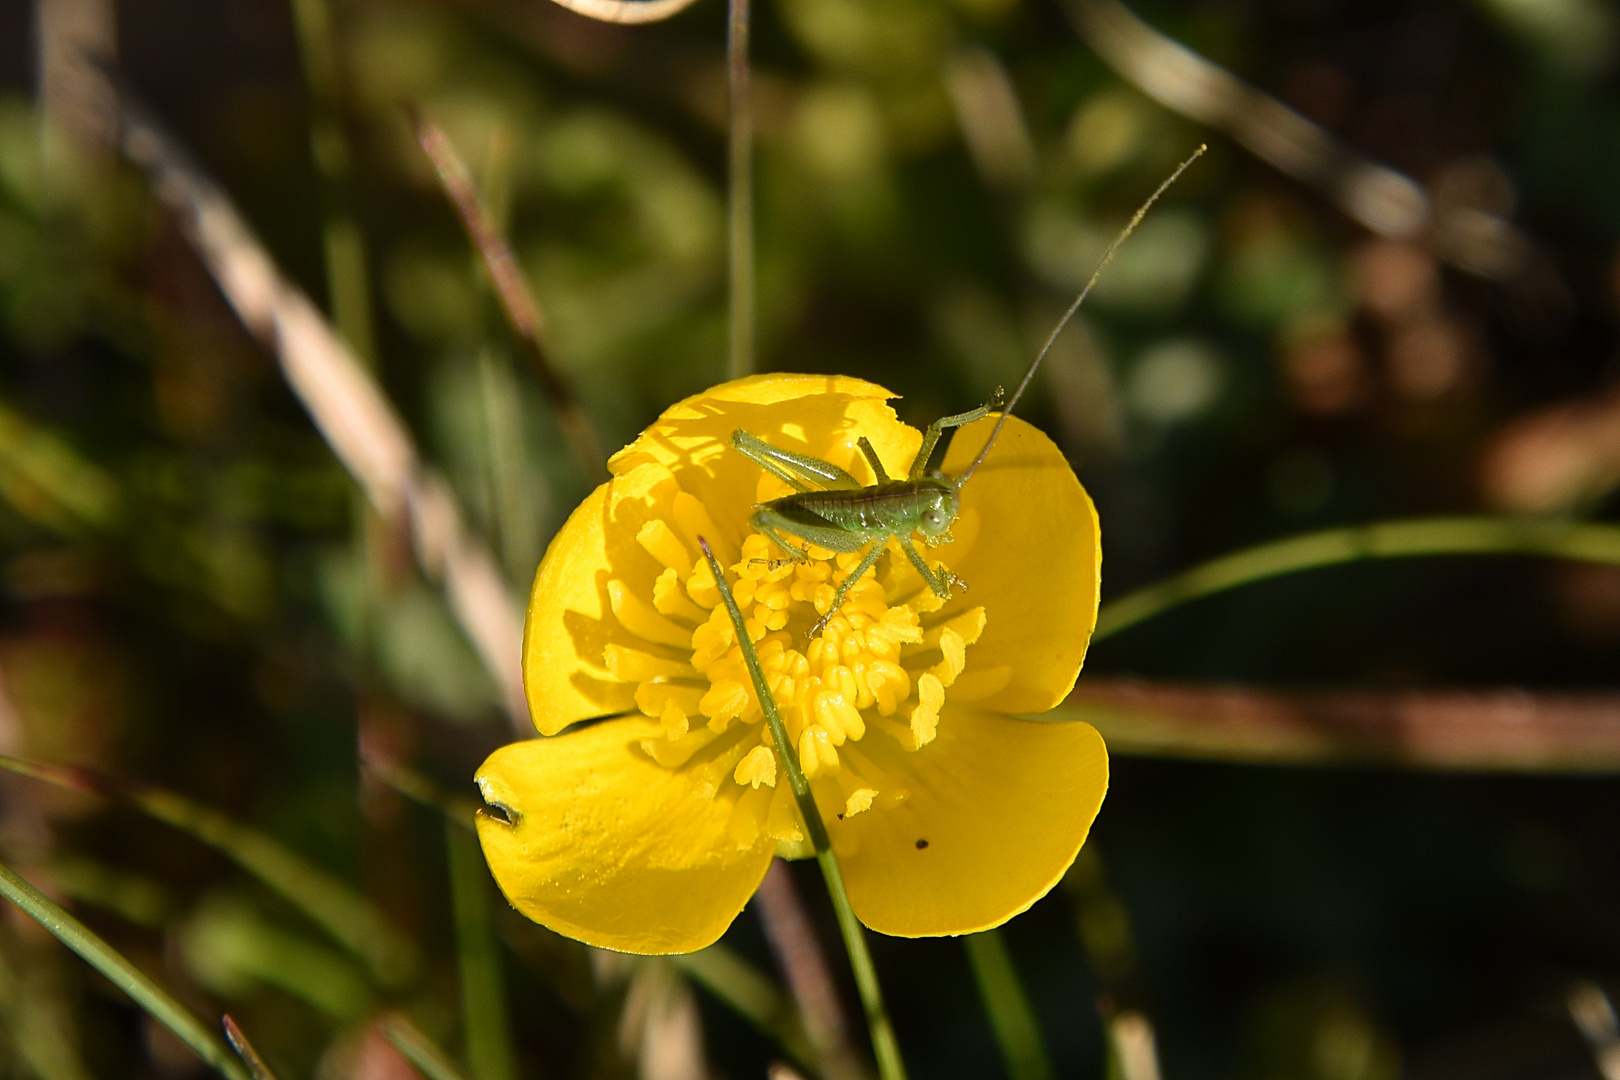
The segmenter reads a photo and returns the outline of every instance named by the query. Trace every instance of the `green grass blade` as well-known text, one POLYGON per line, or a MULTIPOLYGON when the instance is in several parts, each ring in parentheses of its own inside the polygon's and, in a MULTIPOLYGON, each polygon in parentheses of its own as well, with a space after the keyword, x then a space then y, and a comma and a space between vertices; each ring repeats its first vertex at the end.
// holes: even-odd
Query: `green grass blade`
POLYGON ((490 881, 477 838, 447 818, 446 829, 449 853, 449 870, 459 969, 466 1055, 473 1080, 516 1080, 507 997, 498 944, 489 903, 490 881))
POLYGON ((466 1080, 444 1052, 439 1048, 413 1023, 403 1015, 395 1014, 379 1024, 382 1034, 426 1080, 466 1080))
POLYGON ((1004 940, 994 929, 967 936, 963 939, 981 997, 1011 1080, 1054 1080, 1055 1075, 1028 998, 1019 980, 1004 940))
POLYGON ((318 868, 281 842, 182 796, 158 788, 128 783, 81 768, 60 766, 0 755, 0 768, 67 788, 93 792, 125 803, 188 834, 222 853, 294 905, 339 943, 364 960, 382 986, 395 988, 411 984, 420 965, 414 944, 397 930, 377 907, 352 888, 318 868))
POLYGON ((1237 551, 1204 563, 1102 605, 1092 641, 1099 641, 1181 604, 1233 588, 1285 574, 1370 559, 1456 555, 1525 555, 1620 566, 1620 527, 1531 518, 1457 517, 1385 521, 1303 534, 1237 551))
POLYGON ((881 1080, 906 1080, 907 1074, 862 925, 853 912, 837 858, 790 739, 724 571, 704 537, 697 538, 729 617, 740 649, 778 753, 828 889, 863 1008, 881 1080))
POLYGON ((229 1080, 254 1080, 232 1053, 212 1031, 120 953, 4 864, 0 864, 0 892, 118 987, 196 1053, 205 1062, 229 1080))

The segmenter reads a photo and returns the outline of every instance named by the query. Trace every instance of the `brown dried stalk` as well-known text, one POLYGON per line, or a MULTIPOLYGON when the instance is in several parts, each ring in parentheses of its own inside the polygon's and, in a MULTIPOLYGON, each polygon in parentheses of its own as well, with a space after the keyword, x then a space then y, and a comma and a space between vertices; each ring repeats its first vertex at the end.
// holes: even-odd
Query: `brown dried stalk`
POLYGON ((608 479, 604 456, 594 428, 568 385, 550 362, 540 341, 544 317, 507 239, 483 202, 469 168, 446 133, 436 124, 420 118, 414 123, 418 142, 434 166, 446 194, 460 218, 485 267, 502 308, 546 396, 557 414, 558 422, 585 476, 595 484, 608 479))
POLYGON ((578 14, 600 21, 628 25, 640 25, 668 19, 691 5, 696 0, 554 0, 561 6, 578 14))
POLYGON ((1087 676, 1048 720, 1085 720, 1100 729, 1113 753, 1270 764, 1370 764, 1458 770, 1592 773, 1620 771, 1620 694, 1531 694, 1520 690, 1379 692, 1361 691, 1281 693, 1234 687, 1181 686, 1087 676))
POLYGON ((520 674, 521 616, 487 547, 466 525, 460 508, 444 479, 421 460, 408 430, 373 378, 302 290, 284 275, 223 191, 190 159, 177 141, 126 93, 120 93, 120 144, 126 156, 147 173, 154 194, 171 212, 224 295, 248 329, 276 356, 290 385, 309 411, 318 429, 379 514, 389 521, 404 516, 409 522, 417 559, 428 577, 442 580, 450 607, 493 678, 515 732, 531 734, 520 674))
POLYGON ((1401 172, 1365 157, 1329 131, 1146 23, 1118 0, 1066 0, 1064 7, 1082 37, 1115 72, 1169 110, 1225 132, 1256 156, 1328 197, 1348 216, 1379 236, 1397 239, 1426 237, 1438 256, 1465 271, 1499 281, 1531 273, 1536 288, 1545 291, 1550 283, 1540 280, 1552 271, 1521 230, 1496 215, 1472 207, 1437 208, 1421 185, 1401 172))
POLYGON ((864 1080, 868 1074, 851 1046, 844 1012, 823 951, 806 914, 787 865, 779 859, 774 860, 754 899, 767 937, 803 1019, 805 1033, 817 1057, 826 1080, 864 1080))

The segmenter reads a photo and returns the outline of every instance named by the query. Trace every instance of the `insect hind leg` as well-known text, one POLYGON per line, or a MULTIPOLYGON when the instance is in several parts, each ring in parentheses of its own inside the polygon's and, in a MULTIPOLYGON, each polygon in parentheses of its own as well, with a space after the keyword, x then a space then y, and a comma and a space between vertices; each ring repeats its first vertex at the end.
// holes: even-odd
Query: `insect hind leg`
POLYGON ((807 541, 802 548, 795 546, 766 519, 764 513, 756 511, 750 518, 751 526, 789 556, 783 559, 756 559, 751 561, 758 563, 762 562, 766 564, 768 569, 773 571, 791 563, 809 561, 809 545, 807 541))
POLYGON ((930 425, 909 470, 908 479, 916 479, 922 476, 927 467, 927 463, 944 431, 956 428, 980 419, 1002 406, 1004 390, 998 386, 989 401, 984 405, 969 411, 940 418, 930 425))

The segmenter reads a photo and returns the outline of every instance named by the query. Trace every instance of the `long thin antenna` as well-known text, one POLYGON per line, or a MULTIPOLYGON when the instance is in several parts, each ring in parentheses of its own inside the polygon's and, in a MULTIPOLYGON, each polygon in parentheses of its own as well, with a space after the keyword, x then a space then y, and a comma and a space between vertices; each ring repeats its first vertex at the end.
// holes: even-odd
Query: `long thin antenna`
POLYGON ((1132 234, 1155 203, 1183 172, 1207 150, 1207 144, 1202 144, 1170 174, 1141 206, 1114 240, 1085 285, 1048 337, 1031 365, 1002 410, 1001 414, 986 443, 965 471, 955 482, 959 490, 982 464, 999 435, 1014 407, 1031 382, 1040 364, 1061 332, 1077 312, 1121 246, 1132 234))

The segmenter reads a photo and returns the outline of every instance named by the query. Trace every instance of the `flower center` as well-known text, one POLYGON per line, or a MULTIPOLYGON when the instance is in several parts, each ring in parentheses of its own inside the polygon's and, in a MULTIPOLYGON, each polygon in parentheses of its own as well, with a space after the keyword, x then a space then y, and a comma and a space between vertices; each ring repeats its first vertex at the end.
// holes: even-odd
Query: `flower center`
MULTIPOLYGON (((966 649, 984 629, 982 607, 943 620, 929 618, 943 606, 904 559, 886 554, 848 593, 819 636, 808 636, 861 554, 835 555, 814 547, 803 561, 789 561, 765 536, 750 534, 726 574, 786 729, 823 810, 840 806, 839 819, 901 803, 909 794, 900 779, 859 746, 873 731, 913 752, 934 740, 947 690, 964 669, 966 649)), ((763 834, 787 844, 804 842, 787 783, 778 784, 779 758, 729 617, 706 561, 693 555, 697 535, 718 536, 696 500, 682 493, 674 507, 675 526, 657 519, 641 528, 637 542, 664 567, 647 599, 617 580, 609 583, 610 602, 621 626, 656 646, 645 651, 610 644, 605 660, 613 676, 636 685, 635 702, 642 713, 661 722, 662 734, 641 740, 642 750, 661 765, 688 775, 699 797, 735 801, 730 833, 740 846, 751 846, 763 834)))

